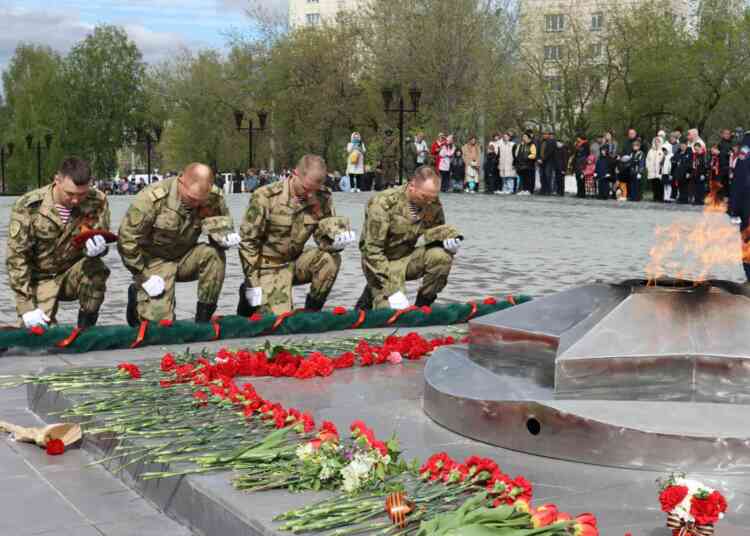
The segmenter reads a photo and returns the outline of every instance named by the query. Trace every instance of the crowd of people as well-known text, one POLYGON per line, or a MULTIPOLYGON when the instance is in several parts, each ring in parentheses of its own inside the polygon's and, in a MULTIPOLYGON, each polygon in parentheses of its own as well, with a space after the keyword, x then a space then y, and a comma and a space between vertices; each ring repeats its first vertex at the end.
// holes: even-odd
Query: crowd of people
POLYGON ((660 129, 649 141, 631 127, 622 143, 617 141, 613 132, 608 131, 592 139, 580 134, 573 143, 567 144, 555 138, 554 132, 547 130, 538 135, 529 129, 518 136, 510 131, 495 133, 484 151, 472 134, 463 146, 457 142, 453 135, 441 133, 429 147, 421 132, 405 149, 407 170, 426 163, 434 166, 441 176, 441 191, 446 192, 488 193, 502 195, 565 195, 565 176, 575 176, 576 196, 583 198, 616 199, 620 201, 642 201, 647 191, 653 201, 701 205, 711 191, 720 198, 728 196, 734 168, 741 151, 741 142, 728 128, 721 131, 717 142, 708 147, 695 128, 685 134, 679 129, 669 132, 660 129))

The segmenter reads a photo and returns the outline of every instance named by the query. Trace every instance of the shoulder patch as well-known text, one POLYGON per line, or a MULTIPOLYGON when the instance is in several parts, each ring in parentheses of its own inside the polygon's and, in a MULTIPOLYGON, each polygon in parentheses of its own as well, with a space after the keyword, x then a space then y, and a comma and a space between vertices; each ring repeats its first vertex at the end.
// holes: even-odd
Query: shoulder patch
POLYGON ((168 191, 161 187, 157 187, 149 192, 149 196, 152 201, 155 202, 166 197, 168 195, 168 191))

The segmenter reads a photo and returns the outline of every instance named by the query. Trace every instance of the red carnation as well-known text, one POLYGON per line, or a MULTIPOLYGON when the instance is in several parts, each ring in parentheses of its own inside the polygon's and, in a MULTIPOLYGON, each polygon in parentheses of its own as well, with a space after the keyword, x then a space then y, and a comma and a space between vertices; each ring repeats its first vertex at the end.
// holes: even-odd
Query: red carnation
POLYGON ((260 321, 263 317, 260 313, 256 312, 257 313, 253 313, 250 317, 250 320, 254 322, 260 321))
POLYGON ((498 301, 494 298, 492 297, 488 297, 483 300, 483 302, 484 304, 489 305, 495 305, 497 302, 498 301))
POLYGON ((332 313, 335 315, 342 315, 346 314, 347 310, 346 308, 341 306, 336 306, 332 311, 332 313))
POLYGON ((322 441, 327 442, 339 442, 339 435, 335 424, 329 421, 324 421, 321 426, 319 431, 318 436, 322 441))
POLYGON ((171 319, 162 319, 159 321, 159 325, 163 327, 172 327, 173 325, 173 320, 171 319))
POLYGON ((161 370, 164 372, 168 372, 173 370, 176 366, 176 361, 174 357, 171 353, 166 353, 163 357, 161 361, 161 370))
POLYGON ((432 313, 432 308, 429 306, 423 306, 419 308, 421 310, 423 314, 428 315, 432 313))
POLYGON ((137 379, 141 378, 141 373, 139 368, 134 364, 125 362, 118 364, 117 369, 126 371, 132 379, 137 379))
POLYGON ((667 513, 671 512, 674 508, 684 500, 687 495, 689 490, 686 486, 681 486, 673 485, 667 487, 660 493, 659 498, 661 505, 662 511, 667 513))
POLYGON ((46 451, 48 455, 60 455, 64 453, 65 449, 65 445, 61 439, 49 439, 46 444, 46 451))
POLYGON ((44 335, 45 333, 45 329, 44 327, 40 325, 36 325, 31 328, 30 331, 33 335, 44 335))
POLYGON ((718 491, 715 491, 703 499, 697 496, 692 496, 690 512, 695 519, 697 524, 707 525, 716 523, 720 518, 720 514, 724 513, 727 508, 727 504, 724 498, 718 491))

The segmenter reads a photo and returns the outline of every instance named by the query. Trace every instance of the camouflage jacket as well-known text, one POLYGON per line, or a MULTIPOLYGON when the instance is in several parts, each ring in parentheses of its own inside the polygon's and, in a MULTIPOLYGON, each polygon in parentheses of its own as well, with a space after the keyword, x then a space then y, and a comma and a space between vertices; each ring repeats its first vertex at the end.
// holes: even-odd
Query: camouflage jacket
POLYGON ((319 245, 321 238, 318 227, 320 220, 335 215, 331 192, 327 188, 316 192, 312 199, 302 203, 290 192, 290 180, 282 180, 260 188, 253 193, 241 227, 240 257, 247 282, 251 286, 259 286, 258 270, 282 266, 298 258, 303 251, 305 244, 312 235, 319 245))
POLYGON ((181 258, 195 246, 204 231, 212 237, 232 232, 233 223, 220 188, 212 186, 207 203, 198 209, 190 209, 181 203, 178 192, 178 177, 151 184, 140 192, 130 206, 120 226, 119 232, 118 249, 124 264, 137 280, 151 260, 156 258, 174 262, 181 258))
POLYGON ((110 222, 110 212, 106 195, 95 188, 91 188, 86 198, 73 210, 67 223, 63 223, 57 211, 53 197, 54 183, 30 192, 19 198, 14 205, 10 220, 6 263, 10 286, 16 296, 17 309, 20 315, 35 308, 33 288, 36 281, 51 278, 66 271, 85 255, 84 249, 73 246, 72 239, 81 232, 91 229, 109 230, 110 222))
POLYGON ((439 200, 432 203, 422 209, 416 221, 412 218, 406 192, 407 184, 378 193, 369 199, 365 214, 365 219, 359 245, 364 266, 379 284, 379 288, 383 289, 387 296, 399 290, 402 280, 389 266, 391 262, 408 257, 414 250, 421 235, 428 229, 445 224, 443 208, 439 200))

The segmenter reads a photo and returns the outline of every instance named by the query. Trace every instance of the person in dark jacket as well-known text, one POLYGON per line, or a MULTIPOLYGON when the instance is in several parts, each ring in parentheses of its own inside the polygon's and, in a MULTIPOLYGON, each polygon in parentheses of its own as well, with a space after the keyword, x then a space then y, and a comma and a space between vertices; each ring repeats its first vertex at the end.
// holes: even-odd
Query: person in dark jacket
POLYGON ((692 171, 692 150, 688 147, 687 142, 683 141, 679 144, 679 148, 672 161, 672 168, 673 186, 678 189, 677 200, 677 204, 686 204, 690 202, 690 191, 689 187, 692 171))
POLYGON ((493 193, 501 189, 498 167, 498 156, 495 150, 495 145, 491 143, 488 146, 484 164, 484 169, 485 185, 486 191, 493 193))
POLYGON ((516 144, 513 149, 514 162, 514 166, 521 180, 520 193, 529 195, 533 194, 535 185, 535 165, 537 152, 535 144, 532 141, 532 132, 527 130, 523 135, 520 143, 516 144))
POLYGON ((693 205, 704 205, 704 201, 707 191, 707 183, 709 174, 708 165, 708 157, 706 147, 699 143, 694 143, 692 150, 692 171, 691 178, 693 205))
POLYGON ((450 173, 452 188, 452 192, 460 192, 464 190, 464 184, 466 173, 466 166, 461 149, 456 149, 450 164, 450 173))
POLYGON ((728 197, 729 193, 730 171, 730 160, 733 150, 733 137, 732 132, 728 129, 722 129, 720 134, 721 138, 718 145, 719 151, 719 170, 718 179, 721 184, 721 190, 718 192, 721 199, 728 197))
POLYGON ((548 131, 543 134, 538 160, 540 165, 541 179, 541 184, 540 195, 551 195, 552 191, 553 182, 557 174, 557 153, 558 151, 557 142, 554 137, 554 133, 548 131))
POLYGON ((609 152, 609 148, 607 144, 600 146, 599 155, 595 167, 595 175, 597 182, 598 194, 598 198, 606 200, 610 197, 610 190, 614 167, 614 162, 609 152))
POLYGON ((645 165, 646 157, 645 153, 641 148, 641 142, 637 139, 631 144, 632 150, 627 168, 628 182, 628 200, 633 201, 641 201, 641 183, 645 169, 645 165))
POLYGON ((585 136, 581 135, 576 140, 573 166, 573 170, 576 178, 577 192, 576 196, 580 198, 585 198, 586 196, 584 180, 584 169, 586 165, 586 161, 590 153, 590 146, 588 141, 585 136))
POLYGON ((556 157, 557 163, 556 172, 554 186, 555 184, 554 192, 560 196, 564 196, 565 188, 565 176, 568 170, 568 164, 570 152, 568 147, 564 143, 557 141, 557 148, 556 157))
POLYGON ((730 188, 728 211, 734 222, 739 224, 742 239, 743 267, 747 280, 747 284, 750 285, 750 147, 745 144, 750 144, 750 139, 746 136, 742 143, 742 147, 736 163, 730 188))

